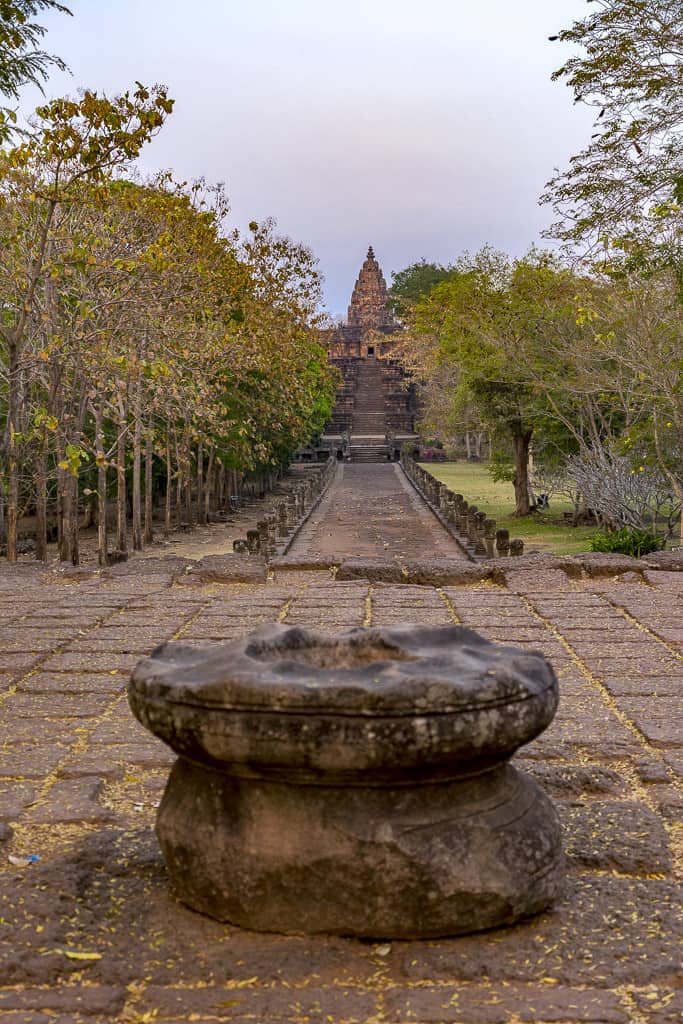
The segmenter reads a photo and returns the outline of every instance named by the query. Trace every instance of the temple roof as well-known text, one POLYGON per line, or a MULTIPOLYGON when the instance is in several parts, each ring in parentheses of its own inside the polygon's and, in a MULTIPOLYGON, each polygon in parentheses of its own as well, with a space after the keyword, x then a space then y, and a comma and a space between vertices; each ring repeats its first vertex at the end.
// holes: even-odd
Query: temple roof
POLYGON ((388 296, 386 283, 378 262, 375 257, 372 246, 369 246, 367 256, 362 266, 354 287, 348 311, 348 326, 359 327, 365 331, 394 325, 394 319, 388 308, 388 296))

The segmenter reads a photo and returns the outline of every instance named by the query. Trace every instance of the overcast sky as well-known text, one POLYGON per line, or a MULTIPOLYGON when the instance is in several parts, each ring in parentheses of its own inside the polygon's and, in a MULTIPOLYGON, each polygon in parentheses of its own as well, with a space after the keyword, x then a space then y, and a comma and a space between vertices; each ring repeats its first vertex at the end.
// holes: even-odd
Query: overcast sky
MULTIPOLYGON (((83 85, 114 93, 140 81, 165 83, 177 102, 173 115, 143 156, 143 170, 171 168, 182 178, 202 177, 227 183, 235 225, 243 228, 250 220, 274 216, 281 231, 309 245, 321 262, 328 310, 343 313, 368 245, 372 244, 390 284, 391 273, 423 257, 445 263, 486 243, 516 255, 525 252, 551 218, 536 202, 546 180, 589 140, 592 120, 589 110, 574 106, 567 86, 548 80, 566 52, 546 38, 588 11, 585 0, 238 0, 65 0, 75 16, 44 15, 41 22, 50 28, 44 45, 67 61, 73 76, 54 74, 46 89, 49 96, 73 93, 83 85)), ((25 103, 40 101, 32 91, 25 90, 25 103)))

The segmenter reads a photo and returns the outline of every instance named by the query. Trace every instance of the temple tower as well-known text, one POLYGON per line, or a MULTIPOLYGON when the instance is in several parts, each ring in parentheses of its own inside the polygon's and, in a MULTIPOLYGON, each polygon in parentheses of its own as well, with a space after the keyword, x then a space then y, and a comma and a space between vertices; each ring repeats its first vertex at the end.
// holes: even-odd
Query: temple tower
POLYGON ((327 349, 329 361, 339 368, 342 378, 332 416, 324 435, 337 451, 343 451, 354 461, 382 461, 395 456, 402 441, 414 439, 414 390, 399 363, 392 356, 402 327, 389 310, 386 281, 370 245, 353 289, 346 322, 327 332, 322 339, 327 349))
POLYGON ((396 330, 397 326, 388 308, 388 295, 386 283, 378 262, 371 245, 354 286, 348 311, 347 322, 349 327, 358 328, 362 331, 377 331, 396 330))

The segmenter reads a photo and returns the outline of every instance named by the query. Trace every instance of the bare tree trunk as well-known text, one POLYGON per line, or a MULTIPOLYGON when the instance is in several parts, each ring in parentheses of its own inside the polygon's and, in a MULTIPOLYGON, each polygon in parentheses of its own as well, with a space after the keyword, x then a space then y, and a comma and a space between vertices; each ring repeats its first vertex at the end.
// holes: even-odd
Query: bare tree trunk
POLYGON ((36 463, 35 479, 36 487, 36 560, 47 561, 47 433, 44 426, 36 463))
POLYGON ((182 517, 181 513, 183 490, 183 462, 177 437, 177 433, 174 428, 174 444, 176 459, 176 471, 177 475, 176 482, 175 507, 176 517, 176 529, 180 531, 182 524, 182 517))
POLYGON ((142 432, 141 393, 141 381, 138 375, 135 392, 134 409, 133 444, 132 510, 132 544, 135 551, 142 550, 141 491, 141 454, 142 432))
POLYGON ((203 454, 203 443, 200 438, 197 445, 197 466, 196 470, 197 490, 197 518, 200 525, 206 525, 206 517, 204 499, 204 477, 203 454))
POLYGON ((171 506, 172 484, 171 434, 170 425, 167 421, 166 438, 166 481, 165 504, 164 529, 164 536, 167 540, 171 531, 171 506))
POLYGON ((73 565, 78 565, 80 560, 79 553, 79 484, 77 476, 71 475, 70 486, 70 513, 68 521, 69 527, 69 550, 70 559, 73 565))
POLYGON ((194 519, 192 503, 192 452, 189 425, 186 421, 184 436, 183 450, 184 466, 185 500, 187 523, 188 528, 192 529, 194 525, 194 519))
POLYGON ((125 441, 125 421, 122 415, 118 422, 117 455, 117 527, 116 542, 117 550, 125 554, 128 550, 127 535, 127 501, 125 467, 126 448, 125 441))
POLYGON ((513 432, 513 440, 515 460, 515 468, 513 481, 515 496, 515 515, 520 517, 530 514, 529 489, 529 474, 528 470, 529 448, 532 435, 532 431, 518 429, 513 432))
POLYGON ((145 445, 145 495, 144 518, 144 540, 147 544, 153 541, 153 449, 152 419, 151 415, 148 421, 145 445))
POLYGON ((70 556, 70 537, 69 532, 71 495, 68 480, 68 470, 58 464, 65 461, 65 440, 60 430, 57 442, 57 457, 58 461, 57 476, 57 508, 58 530, 58 542, 59 560, 63 562, 68 561, 70 556))
POLYGON ((98 564, 105 567, 108 563, 108 531, 107 517, 108 513, 107 490, 107 471, 104 448, 103 418, 102 409, 99 405, 94 409, 95 419, 95 437, 96 455, 98 470, 98 564))
MULTIPOLYGON (((6 531, 5 508, 6 503, 5 498, 4 485, 0 493, 0 539, 4 544, 6 541, 6 531)), ((4 476, 4 466, 3 468, 3 478, 4 476)))
POLYGON ((207 484, 205 492, 203 519, 204 524, 208 523, 211 516, 212 506, 212 499, 215 488, 215 473, 214 450, 212 447, 209 454, 207 470, 207 484))
POLYGON ((17 540, 19 497, 19 474, 17 436, 19 431, 20 397, 18 346, 15 340, 11 339, 9 344, 8 387, 9 391, 8 400, 8 474, 6 539, 7 549, 7 560, 13 562, 17 560, 17 540))

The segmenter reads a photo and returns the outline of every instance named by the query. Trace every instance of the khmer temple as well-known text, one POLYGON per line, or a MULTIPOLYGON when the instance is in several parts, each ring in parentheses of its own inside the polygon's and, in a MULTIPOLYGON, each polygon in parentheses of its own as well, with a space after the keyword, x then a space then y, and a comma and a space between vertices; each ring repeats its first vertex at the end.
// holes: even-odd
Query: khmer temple
POLYGON ((414 439, 414 388, 397 359, 392 357, 402 326, 389 309, 386 281, 371 246, 353 289, 346 322, 326 334, 323 340, 327 348, 329 361, 340 370, 342 378, 331 420, 326 428, 324 440, 351 461, 382 461, 396 456, 402 443, 414 439))

